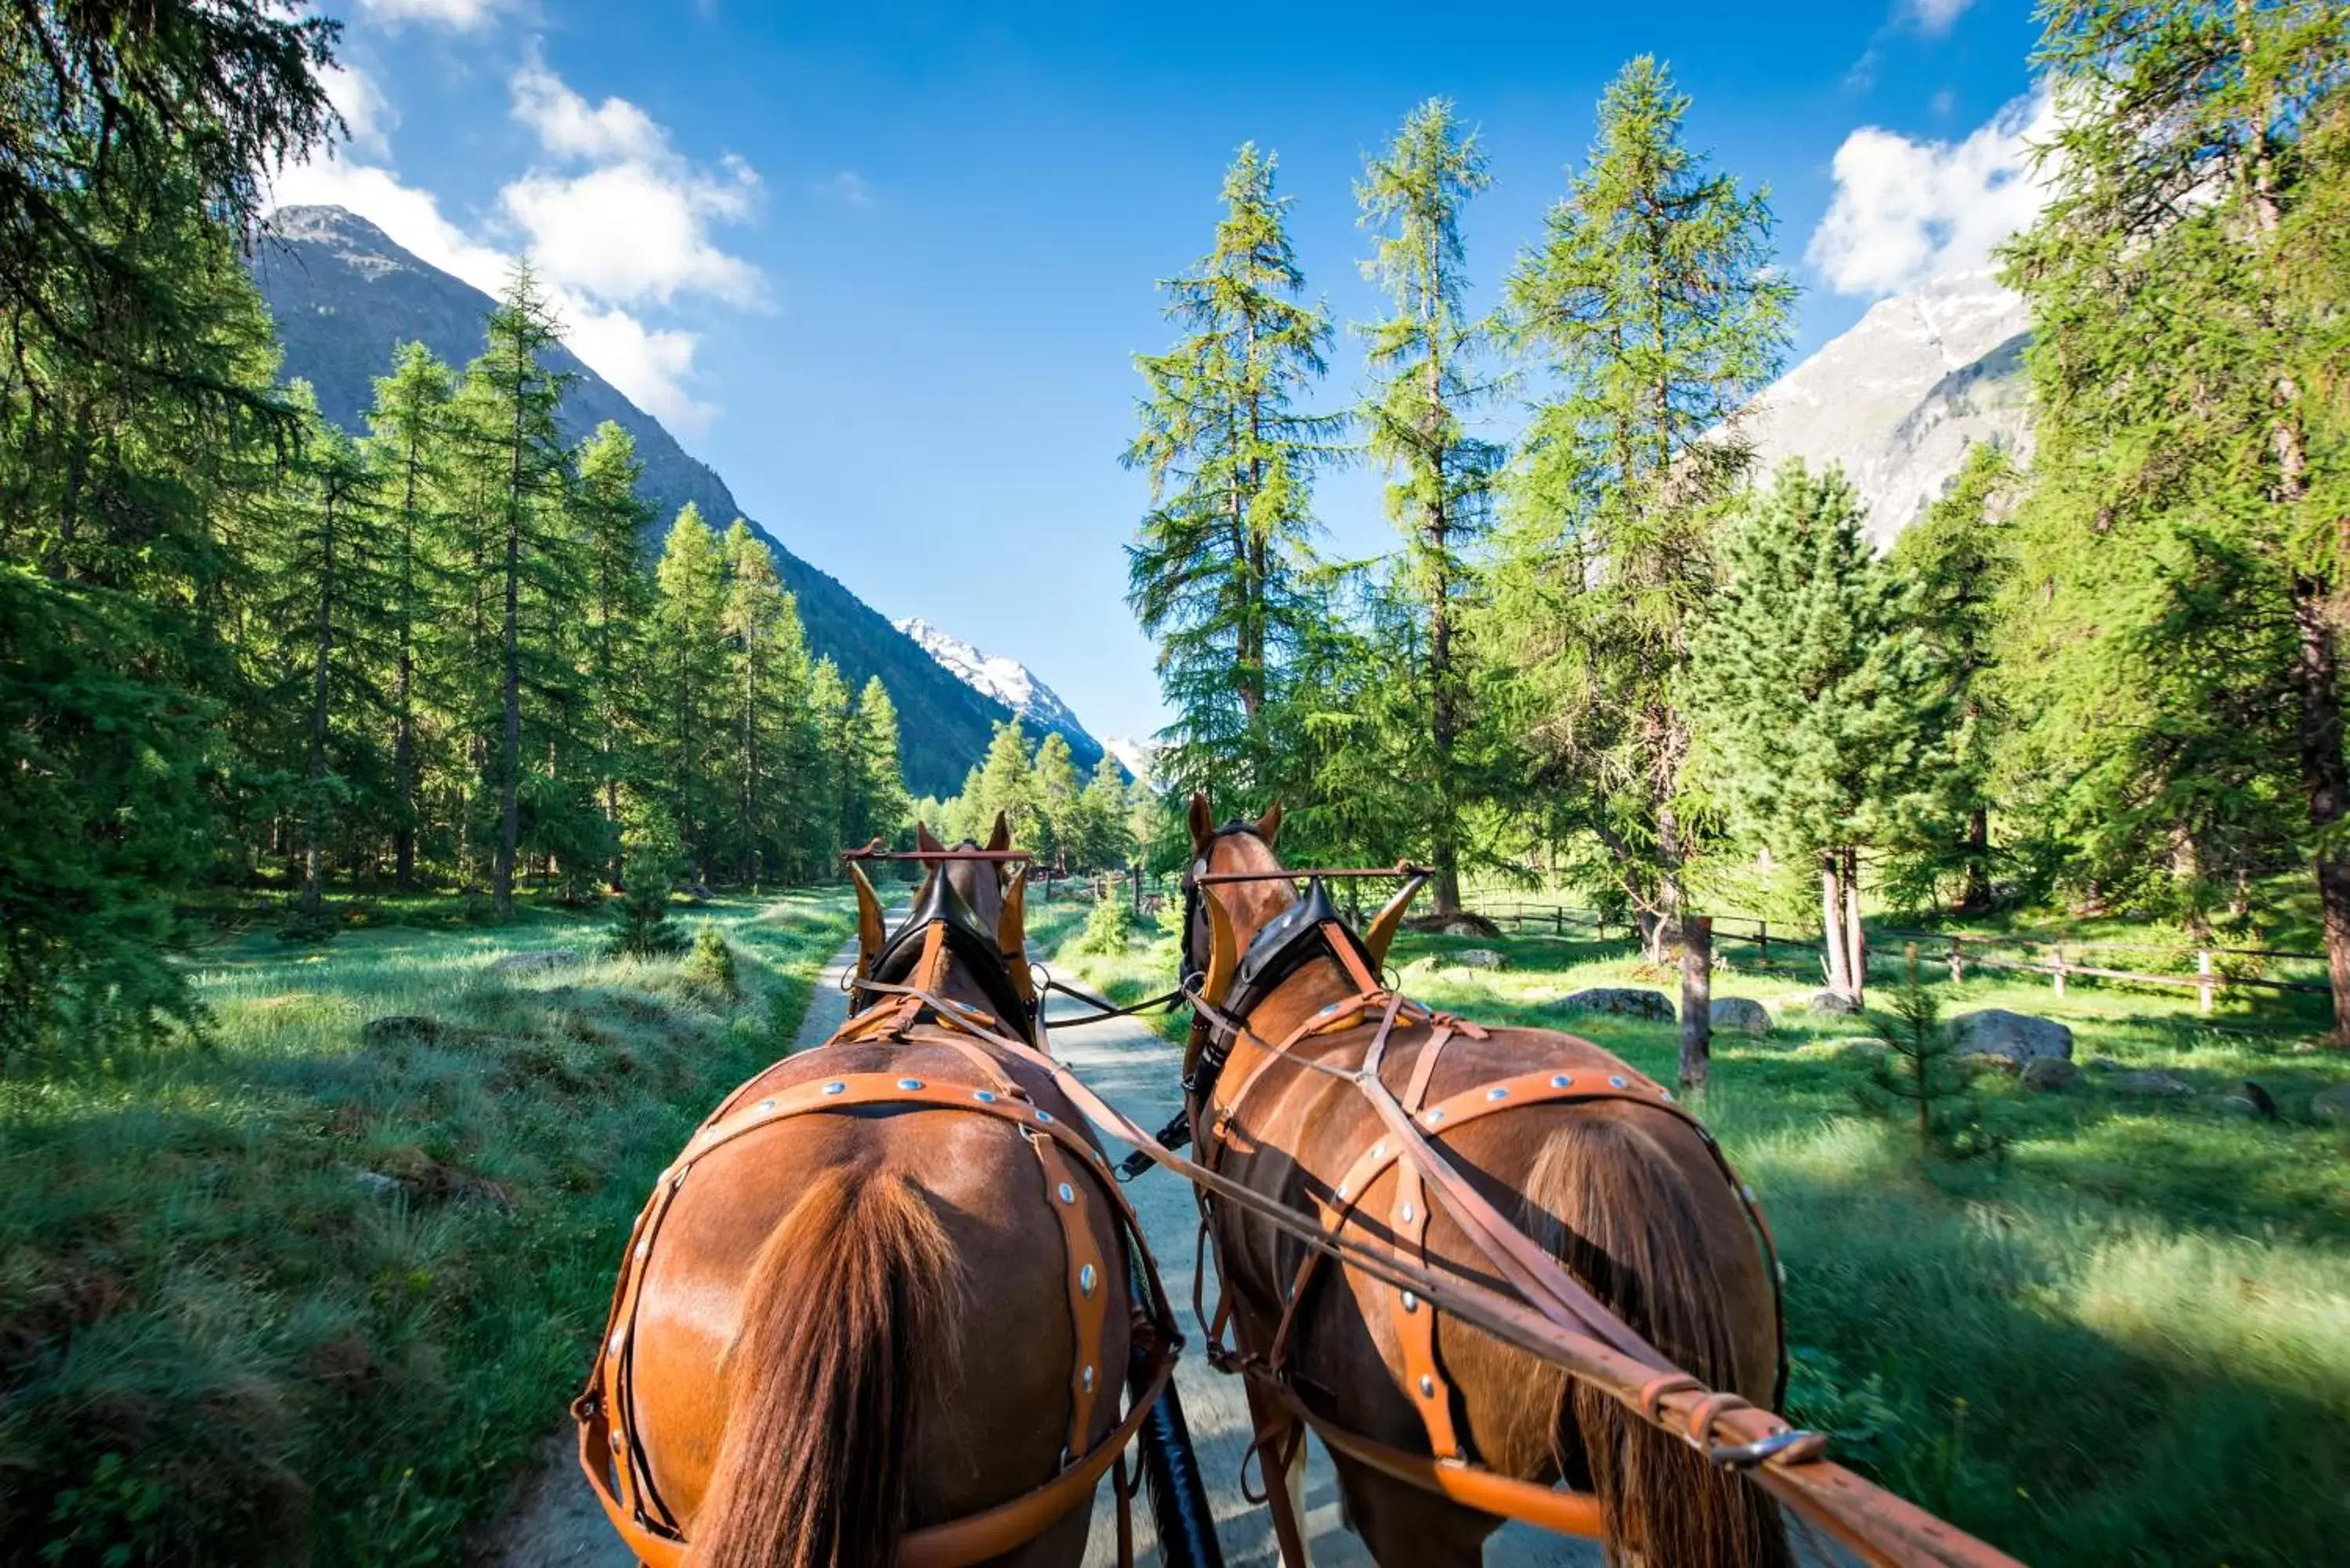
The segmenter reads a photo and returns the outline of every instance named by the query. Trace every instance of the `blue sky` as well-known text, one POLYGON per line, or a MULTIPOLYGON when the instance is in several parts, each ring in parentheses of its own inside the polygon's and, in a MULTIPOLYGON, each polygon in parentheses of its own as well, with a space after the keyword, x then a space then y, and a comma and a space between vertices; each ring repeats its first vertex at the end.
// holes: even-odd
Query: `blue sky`
MULTIPOLYGON (((1593 5, 1489 4, 1447 10, 1363 3, 1250 7, 930 5, 762 5, 737 0, 346 0, 345 73, 334 85, 355 134, 338 157, 281 176, 279 198, 350 205, 423 257, 493 289, 509 257, 527 251, 554 285, 578 352, 723 473, 749 514, 889 616, 918 615, 1028 665, 1100 735, 1145 733, 1162 721, 1147 645, 1124 607, 1124 544, 1146 498, 1116 458, 1132 431, 1133 354, 1170 340, 1153 285, 1207 248, 1222 170, 1244 139, 1277 152, 1301 264, 1342 323, 1376 314, 1350 189, 1363 161, 1418 99, 1441 93, 1482 132, 1497 182, 1465 221, 1471 268, 1485 300, 1591 143, 1596 99, 1627 57, 1658 53, 1692 99, 1689 139, 1743 181, 1772 187, 1782 258, 1804 285, 1797 357, 1849 326, 1874 298, 1981 258, 2034 207, 2022 151, 2034 112, 2029 6, 2018 0, 1593 5)), ((1365 555, 1388 546, 1374 472, 1326 479, 1320 505, 1334 552, 1365 555)), ((1326 402, 1355 400, 1359 349, 1342 337, 1326 402)))

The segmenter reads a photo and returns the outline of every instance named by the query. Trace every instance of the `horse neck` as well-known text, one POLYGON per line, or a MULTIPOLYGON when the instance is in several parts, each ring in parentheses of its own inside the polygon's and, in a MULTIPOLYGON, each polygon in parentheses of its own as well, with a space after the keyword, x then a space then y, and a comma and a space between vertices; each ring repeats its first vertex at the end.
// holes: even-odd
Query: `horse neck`
POLYGON ((1326 1005, 1357 995, 1359 988, 1336 959, 1325 955, 1309 959, 1251 1009, 1248 1031, 1267 1045, 1278 1044, 1300 1023, 1326 1005))

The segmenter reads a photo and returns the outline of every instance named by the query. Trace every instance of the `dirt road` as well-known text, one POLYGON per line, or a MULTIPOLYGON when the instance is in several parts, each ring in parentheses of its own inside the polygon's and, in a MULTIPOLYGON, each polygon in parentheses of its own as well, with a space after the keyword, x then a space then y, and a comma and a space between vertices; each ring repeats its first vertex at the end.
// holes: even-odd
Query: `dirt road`
MULTIPOLYGON (((482 1568, 628 1568, 632 1564, 577 1469, 568 1421, 548 1441, 546 1461, 475 1560, 482 1568)), ((1211 1373, 1193 1346, 1179 1367, 1178 1385, 1211 1494, 1228 1564, 1258 1568, 1276 1563, 1269 1515, 1242 1498, 1237 1475, 1248 1438, 1244 1400, 1236 1380, 1211 1373)), ((1177 1051, 1141 1024, 1118 1020, 1055 1033, 1054 1049, 1099 1092, 1145 1127, 1161 1126, 1176 1109, 1177 1051)), ((1166 1173, 1153 1170, 1128 1188, 1173 1297, 1189 1313, 1196 1210, 1189 1189, 1166 1173)), ((1317 1446, 1309 1465, 1306 1496, 1315 1568, 1361 1568, 1371 1561, 1340 1522, 1336 1478, 1317 1446)), ((1596 1548, 1513 1526, 1493 1537, 1485 1557, 1492 1568, 1532 1568, 1538 1564, 1594 1568, 1602 1561, 1596 1548)), ((827 1039, 846 1015, 841 980, 855 955, 852 943, 824 971, 796 1043, 804 1048, 827 1039)), ((1097 1497, 1086 1568, 1107 1568, 1116 1559, 1110 1489, 1105 1484, 1097 1497)), ((1152 1535, 1147 1506, 1137 1506, 1138 1557, 1149 1561, 1152 1535)))

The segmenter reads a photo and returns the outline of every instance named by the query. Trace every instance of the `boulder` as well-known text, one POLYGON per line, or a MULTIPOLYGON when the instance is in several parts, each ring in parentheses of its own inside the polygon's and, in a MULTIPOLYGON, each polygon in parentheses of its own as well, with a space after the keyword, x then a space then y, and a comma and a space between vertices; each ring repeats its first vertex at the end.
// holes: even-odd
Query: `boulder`
MULTIPOLYGON (((2024 1064, 2007 1055, 1984 1052, 1966 1052, 1955 1054, 1954 1064, 1971 1073, 1994 1073, 2009 1076, 2019 1075, 2024 1064)), ((2063 1060, 2059 1058, 2035 1058, 2034 1060, 2063 1060)))
POLYGON ((2123 1072, 2111 1078, 2106 1085, 2117 1094, 2144 1097, 2177 1098, 2191 1095, 2194 1087, 2184 1079, 2172 1073, 2158 1070, 2123 1072))
POLYGON ((1671 1002, 1662 992, 1627 987, 1596 987, 1575 992, 1552 1004, 1555 1010, 1576 1012, 1595 1012, 1660 1022, 1671 1022, 1677 1017, 1671 1002))
POLYGON ((1762 1003, 1752 999, 1731 996, 1712 998, 1710 1010, 1710 1023, 1713 1030, 1729 1033, 1760 1034, 1768 1033, 1773 1026, 1773 1019, 1762 1003))
POLYGON ((1462 950, 1451 956, 1449 961, 1452 964, 1474 970, 1498 971, 1506 967, 1505 956, 1493 949, 1472 948, 1462 950))
POLYGON ((2022 1069, 2020 1081, 2024 1088, 2037 1092, 2060 1091, 2076 1086, 2085 1079, 2082 1070, 2068 1059, 2055 1056, 2041 1056, 2033 1059, 2022 1069))
POLYGON ((361 1029, 362 1040, 369 1045, 385 1046, 407 1044, 427 1044, 439 1040, 448 1030, 440 1020, 423 1015, 393 1014, 369 1021, 361 1029))
POLYGON ((2250 1098, 2241 1096, 2209 1096, 2202 1101, 2209 1108, 2224 1115, 2257 1119, 2261 1115, 2260 1109, 2250 1098))
POLYGON ((2054 1057, 2069 1061, 2073 1055, 2073 1037, 2069 1028, 2054 1021, 2013 1012, 2001 1009, 1983 1009, 1960 1015, 1950 1025, 1952 1045, 1959 1054, 2003 1056, 2020 1069, 2037 1058, 2054 1057))
POLYGON ((1817 1013, 1852 1015, 1862 1012, 1862 1004, 1851 996, 1836 991, 1824 989, 1809 995, 1798 1003, 1804 1010, 1817 1013))
POLYGON ((360 1170, 354 1173, 354 1181, 372 1196, 386 1197, 395 1195, 401 1190, 401 1184, 394 1177, 370 1170, 360 1170))
POLYGON ((2319 1092, 2311 1101, 2311 1114, 2315 1119, 2335 1123, 2350 1123, 2350 1084, 2342 1084, 2319 1092))
POLYGON ((570 966, 580 961, 578 953, 567 949, 544 949, 507 954, 492 961, 487 967, 487 972, 504 975, 543 972, 570 966))
POLYGON ((2086 1064, 2090 1069, 2100 1072, 2108 1072, 2120 1070, 2123 1064, 2116 1059, 2103 1054, 2091 1056, 2086 1064))

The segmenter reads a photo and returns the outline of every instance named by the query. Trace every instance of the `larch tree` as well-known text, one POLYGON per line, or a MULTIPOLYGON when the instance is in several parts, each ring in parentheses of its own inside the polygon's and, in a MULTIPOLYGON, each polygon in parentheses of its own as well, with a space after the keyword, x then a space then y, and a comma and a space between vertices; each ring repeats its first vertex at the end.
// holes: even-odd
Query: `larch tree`
POLYGON ((473 496, 484 512, 476 525, 487 544, 486 575, 497 623, 498 725, 492 777, 498 807, 492 891, 501 916, 512 914, 521 830, 525 686, 524 607, 535 579, 544 577, 564 547, 570 459, 556 429, 556 413, 573 376, 546 363, 560 340, 555 316, 527 261, 518 262, 503 295, 488 318, 484 352, 469 366, 459 406, 463 421, 459 444, 461 461, 474 471, 473 496))
POLYGON ((2054 97, 2057 129, 2043 159, 2053 198, 2032 230, 2010 247, 2006 275, 2033 306, 2035 336, 2028 357, 2036 399, 2035 490, 2024 509, 2022 591, 2043 596, 2024 630, 2029 661, 2058 687, 2103 679, 2146 723, 2131 737, 2094 713, 2085 743, 2123 757, 2174 725, 2199 734, 2211 712, 2241 714, 2250 729, 2210 737, 2253 762, 2224 815, 2256 814, 2271 778, 2302 798, 2300 845, 2314 873, 2331 975, 2336 1044, 2350 1047, 2350 814, 2338 662, 2343 597, 2350 585, 2350 447, 2342 441, 2345 323, 2340 302, 2350 290, 2350 36, 2333 0, 2048 0, 2039 57, 2054 97), (2216 658, 2183 670, 2180 649, 2200 641, 2216 658))
POLYGON ((796 846, 793 842, 799 781, 793 776, 794 729, 807 721, 811 676, 794 599, 781 586, 769 546, 738 518, 723 542, 729 576, 722 620, 728 653, 726 790, 731 816, 725 836, 736 875, 748 883, 771 880, 794 867, 796 846))
POLYGON ((1362 224, 1378 236, 1364 271, 1388 294, 1393 314, 1364 328, 1373 390, 1360 416, 1370 455, 1388 471, 1388 514, 1403 536, 1402 573, 1425 620, 1423 710, 1412 724, 1426 744, 1408 747, 1401 759, 1412 768, 1419 829, 1433 862, 1436 912, 1459 911, 1471 689, 1463 617, 1475 591, 1470 553, 1490 528, 1493 485, 1503 451, 1474 432, 1468 420, 1495 389, 1484 373, 1489 328, 1467 309, 1465 260, 1460 229, 1461 209, 1492 182, 1475 133, 1463 131, 1449 101, 1431 99, 1411 111, 1388 148, 1369 161, 1357 189, 1362 224))
POLYGON ((654 628, 660 753, 665 764, 661 772, 678 842, 703 881, 711 876, 712 827, 718 811, 717 758, 723 740, 718 720, 727 711, 726 564, 722 545, 692 503, 686 504, 671 524, 656 571, 657 597, 654 628))
POLYGON ((837 664, 827 657, 817 661, 810 675, 806 709, 809 757, 806 776, 811 785, 806 819, 801 826, 805 865, 813 872, 829 867, 844 844, 846 826, 859 815, 864 781, 861 747, 856 732, 854 704, 837 664))
POLYGON ((1158 646, 1160 687, 1175 712, 1161 770, 1185 788, 1216 783, 1249 794, 1278 787, 1281 759, 1269 738, 1268 707, 1282 697, 1283 669, 1303 624, 1315 616, 1305 569, 1312 557, 1311 479, 1330 455, 1337 421, 1298 406, 1324 373, 1332 327, 1325 307, 1303 301, 1304 281, 1285 228, 1289 199, 1276 194, 1275 159, 1247 144, 1241 149, 1221 191, 1224 208, 1210 253, 1180 276, 1162 282, 1167 315, 1185 334, 1168 352, 1136 358, 1147 387, 1139 407, 1139 428, 1123 460, 1149 477, 1152 503, 1129 546, 1129 603, 1158 646))
POLYGON ((451 370, 420 342, 399 347, 390 375, 376 379, 364 451, 376 472, 384 538, 381 582, 390 668, 384 698, 391 731, 391 830, 395 883, 406 889, 415 879, 421 767, 420 728, 423 698, 420 664, 421 646, 436 635, 432 620, 445 591, 446 481, 453 380, 451 370))
POLYGON ((1560 835, 1591 835, 1603 865, 1648 928, 1652 956, 1669 940, 1684 903, 1684 867, 1693 852, 1681 789, 1693 737, 1681 693, 1692 633, 1717 580, 1713 533, 1752 462, 1737 416, 1783 364, 1794 288, 1773 265, 1767 191, 1746 192, 1683 140, 1688 102, 1661 64, 1645 55, 1628 63, 1604 92, 1591 155, 1508 278, 1505 314, 1518 348, 1539 362, 1544 382, 1511 476, 1493 591, 1492 662, 1511 674, 1498 685, 1513 731, 1523 737, 1531 790, 1560 835))
POLYGON ((595 754, 595 792, 611 839, 606 879, 617 885, 620 878, 619 846, 626 791, 639 779, 650 701, 648 687, 656 587, 646 559, 644 533, 653 511, 638 494, 643 467, 637 458, 633 436, 614 422, 605 421, 577 450, 575 500, 585 594, 579 605, 581 671, 588 708, 585 740, 595 754))
POLYGON ((1083 787, 1067 739, 1057 731, 1048 731, 1039 742, 1033 763, 1042 833, 1032 848, 1048 861, 1065 868, 1076 865, 1083 855, 1083 833, 1077 817, 1083 787))
POLYGON ((860 815, 845 826, 844 844, 860 846, 878 836, 891 839, 906 822, 910 805, 903 778, 899 721, 894 702, 878 676, 869 677, 859 693, 854 720, 865 784, 860 815))
POLYGON ((1855 1000, 1866 991, 1866 961, 1858 895, 1860 853, 1886 836, 1902 793, 1914 787, 1927 740, 1915 711, 1925 671, 1918 635, 1903 624, 1891 575, 1872 556, 1858 495, 1835 467, 1815 474, 1791 458, 1727 533, 1715 611, 1698 630, 1688 691, 1714 792, 1742 836, 1783 864, 1817 867, 1827 983, 1855 1000))

